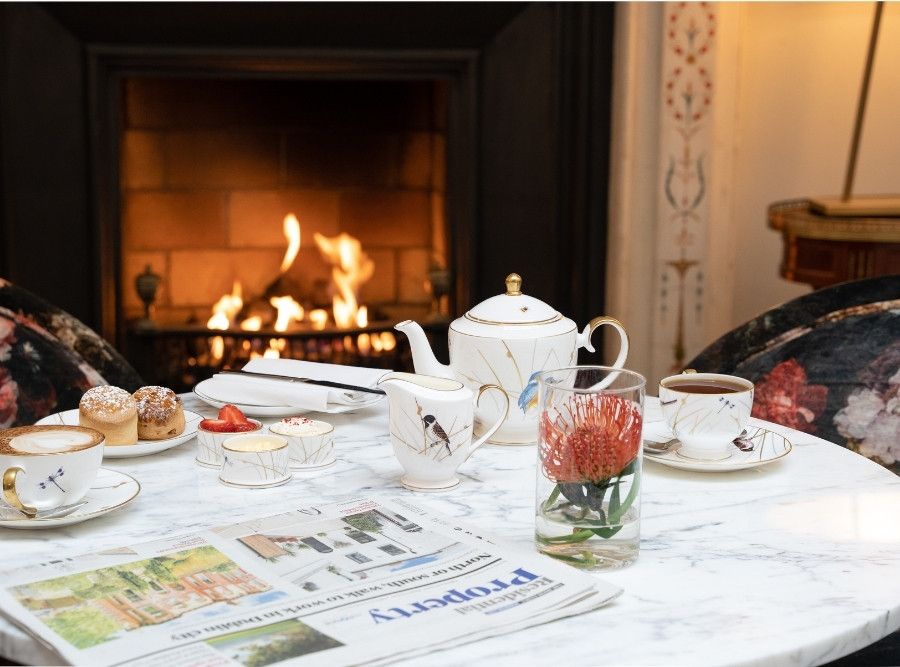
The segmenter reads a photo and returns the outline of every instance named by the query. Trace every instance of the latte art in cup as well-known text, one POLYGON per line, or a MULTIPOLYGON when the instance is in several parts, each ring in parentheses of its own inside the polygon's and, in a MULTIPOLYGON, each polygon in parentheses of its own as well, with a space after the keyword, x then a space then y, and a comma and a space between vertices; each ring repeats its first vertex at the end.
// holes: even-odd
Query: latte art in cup
POLYGON ((0 454, 14 455, 19 454, 32 454, 36 455, 61 453, 79 451, 95 446, 103 442, 103 435, 96 430, 83 427, 46 425, 47 426, 28 426, 20 427, 4 432, 0 432, 0 454))

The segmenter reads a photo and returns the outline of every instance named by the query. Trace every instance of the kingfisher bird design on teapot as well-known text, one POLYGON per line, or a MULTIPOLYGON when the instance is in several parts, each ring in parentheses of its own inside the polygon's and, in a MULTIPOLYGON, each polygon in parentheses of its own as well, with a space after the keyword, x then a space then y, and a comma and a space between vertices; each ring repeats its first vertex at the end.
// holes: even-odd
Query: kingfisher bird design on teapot
MULTIPOLYGON (((606 316, 595 317, 579 332, 576 324, 542 301, 521 293, 522 278, 514 273, 506 277, 506 292, 485 300, 451 323, 449 329, 450 365, 446 366, 436 360, 422 327, 409 319, 394 327, 409 338, 416 373, 459 380, 473 391, 486 384, 498 384, 508 395, 512 406, 506 419, 489 441, 496 444, 527 444, 535 442, 537 437, 537 391, 536 374, 546 370, 568 367, 576 364, 578 348, 584 347, 592 353, 591 335, 598 326, 607 325, 616 330, 620 338, 620 350, 612 366, 622 368, 628 353, 628 337, 623 325, 614 318, 606 316)), ((494 395, 486 396, 475 413, 475 433, 482 433, 502 415, 506 404, 494 395)))

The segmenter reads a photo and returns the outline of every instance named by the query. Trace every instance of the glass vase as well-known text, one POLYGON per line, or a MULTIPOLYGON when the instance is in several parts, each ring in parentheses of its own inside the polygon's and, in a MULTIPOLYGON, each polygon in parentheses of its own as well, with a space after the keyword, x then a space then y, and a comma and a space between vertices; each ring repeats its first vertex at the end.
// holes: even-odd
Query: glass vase
POLYGON ((640 525, 641 443, 645 379, 636 372, 602 366, 582 366, 542 372, 539 376, 539 421, 536 496, 536 543, 541 552, 581 568, 599 570, 623 567, 635 561, 639 551, 640 525))

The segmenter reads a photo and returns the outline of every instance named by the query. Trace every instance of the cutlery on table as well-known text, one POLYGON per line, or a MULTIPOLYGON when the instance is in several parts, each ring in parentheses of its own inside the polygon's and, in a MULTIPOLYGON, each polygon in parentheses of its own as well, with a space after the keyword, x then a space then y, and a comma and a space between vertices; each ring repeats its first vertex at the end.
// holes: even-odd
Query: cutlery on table
POLYGON ((66 516, 83 506, 87 504, 88 500, 81 500, 79 502, 50 509, 38 511, 32 514, 19 510, 19 512, 29 519, 36 519, 59 518, 66 516))
POLYGON ((218 372, 225 374, 273 379, 293 383, 298 383, 309 384, 327 387, 368 393, 381 395, 385 395, 384 391, 380 389, 335 382, 324 380, 316 380, 308 378, 303 378, 239 370, 224 369, 218 372))
MULTIPOLYGON (((665 441, 659 441, 643 440, 643 450, 653 454, 662 454, 667 452, 680 443, 676 437, 665 441)), ((738 449, 744 452, 752 451, 754 447, 754 443, 746 438, 747 434, 745 429, 740 435, 732 441, 738 449)))

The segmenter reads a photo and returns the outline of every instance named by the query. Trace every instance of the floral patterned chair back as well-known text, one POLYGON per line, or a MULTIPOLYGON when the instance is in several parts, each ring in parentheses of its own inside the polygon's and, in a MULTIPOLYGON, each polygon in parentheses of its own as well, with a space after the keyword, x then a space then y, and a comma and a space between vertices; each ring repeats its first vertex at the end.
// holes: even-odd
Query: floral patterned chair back
POLYGON ((24 289, 0 278, 0 428, 31 424, 48 414, 77 407, 83 393, 90 387, 103 384, 113 384, 134 392, 143 383, 140 377, 122 356, 92 330, 72 316, 24 289))
POLYGON ((839 443, 900 474, 900 274, 845 283, 810 293, 767 312, 721 337, 686 365, 699 371, 731 373, 752 380, 756 385, 753 415, 839 443))

